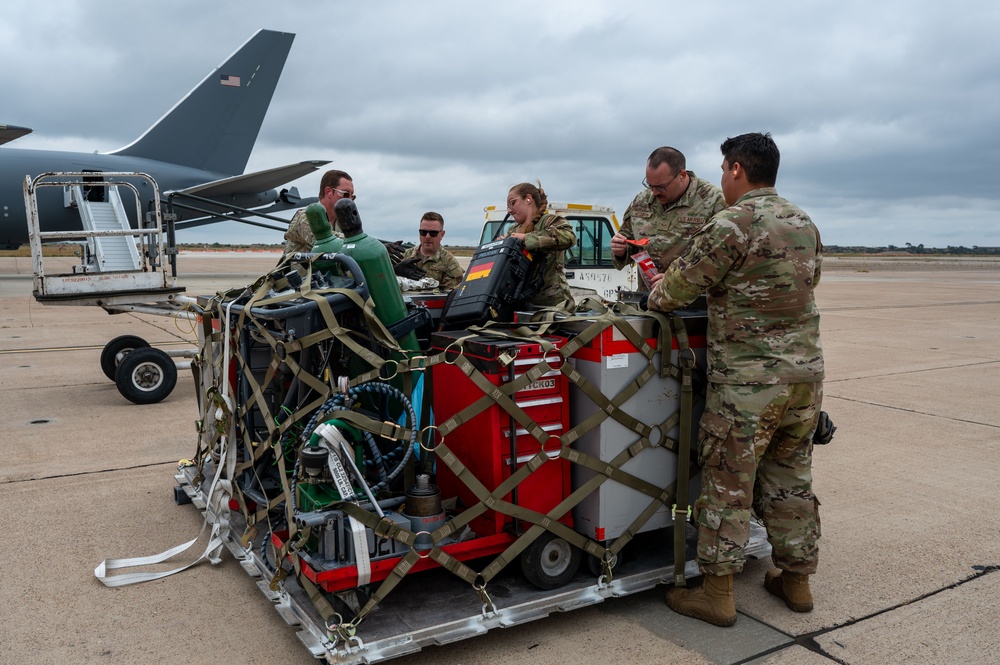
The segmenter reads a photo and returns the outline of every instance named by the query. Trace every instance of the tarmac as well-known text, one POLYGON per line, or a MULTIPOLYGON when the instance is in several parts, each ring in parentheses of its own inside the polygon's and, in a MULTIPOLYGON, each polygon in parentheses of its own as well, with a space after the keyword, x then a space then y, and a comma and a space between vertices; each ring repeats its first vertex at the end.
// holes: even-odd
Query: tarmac
MULTIPOLYGON (((662 587, 399 658, 397 665, 543 663, 880 664, 1000 663, 1000 635, 995 614, 1000 586, 1000 405, 1000 260, 828 259, 818 291, 827 371, 824 406, 838 428, 832 443, 814 452, 815 491, 822 503, 821 563, 812 581, 815 611, 796 615, 762 588, 769 561, 749 561, 736 581, 738 620, 733 628, 718 628, 675 614, 664 605, 662 587)), ((152 555, 196 537, 201 527, 201 514, 190 505, 175 505, 172 492, 177 461, 195 454, 195 391, 189 372, 182 372, 172 395, 157 405, 137 406, 123 399, 98 366, 101 349, 113 337, 131 333, 166 349, 190 346, 195 336, 184 322, 148 315, 109 315, 99 308, 44 306, 32 300, 31 259, 0 258, 0 393, 7 423, 0 445, 0 530, 8 538, 0 562, 0 663, 308 663, 312 656, 228 552, 217 567, 202 563, 178 575, 136 586, 108 589, 94 579, 94 568, 102 559, 152 555)), ((193 295, 245 284, 275 264, 277 254, 181 254, 181 281, 193 295)))

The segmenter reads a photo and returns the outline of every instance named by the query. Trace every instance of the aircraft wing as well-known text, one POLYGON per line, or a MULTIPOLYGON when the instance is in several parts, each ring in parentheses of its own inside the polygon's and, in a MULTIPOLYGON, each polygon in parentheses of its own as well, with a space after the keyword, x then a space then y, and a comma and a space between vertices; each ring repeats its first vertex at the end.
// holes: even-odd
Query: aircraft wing
POLYGON ((278 212, 297 209, 318 201, 318 197, 300 198, 295 187, 284 192, 282 198, 265 208, 259 208, 251 210, 233 210, 229 212, 217 214, 207 214, 203 217, 177 222, 175 228, 179 230, 228 221, 234 221, 278 231, 285 231, 290 220, 273 216, 278 212), (249 221, 247 218, 258 217, 275 221, 283 226, 275 226, 264 223, 249 221))
POLYGON ((330 162, 321 160, 311 160, 266 170, 226 178, 201 184, 175 192, 165 192, 166 196, 175 193, 198 195, 205 198, 214 198, 231 195, 265 191, 276 188, 281 185, 313 172, 330 162))
POLYGON ((33 129, 11 125, 0 124, 0 145, 16 139, 32 132, 33 129))

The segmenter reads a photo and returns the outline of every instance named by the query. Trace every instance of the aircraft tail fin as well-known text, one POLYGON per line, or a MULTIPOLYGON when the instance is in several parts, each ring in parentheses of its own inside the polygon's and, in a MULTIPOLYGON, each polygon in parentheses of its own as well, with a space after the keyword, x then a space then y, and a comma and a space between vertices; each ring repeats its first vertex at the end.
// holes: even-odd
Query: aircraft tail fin
POLYGON ((230 175, 240 174, 244 171, 292 44, 294 34, 261 29, 255 34, 134 142, 110 154, 148 158, 230 175))

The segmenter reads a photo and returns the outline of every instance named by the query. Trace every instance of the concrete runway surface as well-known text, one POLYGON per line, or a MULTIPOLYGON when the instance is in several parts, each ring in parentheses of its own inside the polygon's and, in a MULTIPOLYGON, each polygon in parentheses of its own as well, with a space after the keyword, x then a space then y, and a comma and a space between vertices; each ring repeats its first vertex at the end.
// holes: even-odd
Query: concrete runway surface
MULTIPOLYGON (((1000 663, 1000 632, 995 619, 1000 580, 1000 262, 984 260, 828 259, 818 292, 827 369, 824 406, 839 429, 832 444, 815 450, 815 490, 822 503, 821 564, 812 582, 816 610, 795 615, 761 587, 768 561, 749 562, 735 583, 739 619, 733 628, 717 628, 674 614, 663 604, 663 587, 397 659, 399 665, 546 663, 892 664, 1000 663)), ((115 336, 134 333, 163 348, 180 348, 194 340, 190 329, 167 318, 127 314, 110 316, 98 308, 42 306, 31 298, 30 259, 1 258, 0 263, 0 390, 6 423, 0 443, 0 531, 5 535, 0 592, 0 663, 308 663, 313 659, 228 552, 219 566, 203 564, 164 580, 118 589, 104 588, 92 574, 102 559, 152 555, 196 537, 202 524, 198 510, 172 501, 176 460, 194 455, 196 410, 191 373, 181 372, 176 391, 162 403, 140 407, 125 401, 101 372, 98 361, 103 344, 115 336)), ((244 284, 274 265, 276 254, 224 253, 180 256, 181 281, 193 295, 244 284)))

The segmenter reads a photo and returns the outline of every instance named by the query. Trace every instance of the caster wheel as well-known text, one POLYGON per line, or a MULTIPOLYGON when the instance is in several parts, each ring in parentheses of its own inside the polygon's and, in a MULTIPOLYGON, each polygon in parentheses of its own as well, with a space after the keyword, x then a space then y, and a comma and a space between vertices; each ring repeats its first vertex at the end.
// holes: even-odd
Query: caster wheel
POLYGON ((558 588, 569 582, 577 573, 583 553, 564 539, 556 537, 553 533, 546 532, 535 540, 521 555, 521 566, 525 576, 536 587, 546 590, 558 588))

